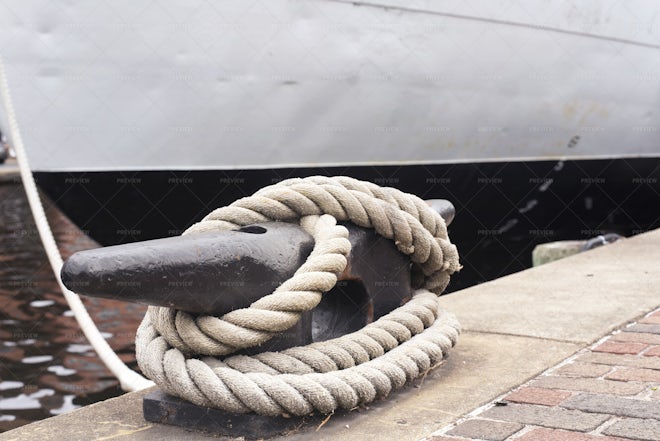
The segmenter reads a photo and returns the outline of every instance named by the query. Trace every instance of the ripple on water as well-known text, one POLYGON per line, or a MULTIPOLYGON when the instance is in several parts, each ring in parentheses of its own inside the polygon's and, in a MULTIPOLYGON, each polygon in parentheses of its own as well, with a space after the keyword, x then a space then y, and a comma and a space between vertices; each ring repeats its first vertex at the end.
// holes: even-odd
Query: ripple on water
MULTIPOLYGON (((35 228, 26 198, 21 185, 2 185, 0 189, 0 306, 0 401, 4 410, 0 411, 0 433, 40 419, 45 418, 121 394, 118 382, 105 368, 88 345, 73 346, 74 352, 67 352, 68 345, 74 343, 86 343, 52 273, 35 228)), ((112 346, 132 368, 135 364, 132 339, 124 338, 137 329, 146 308, 102 299, 84 299, 91 315, 112 346), (99 320, 98 312, 107 309, 122 311, 109 320, 99 320)), ((51 205, 46 211, 54 235, 65 258, 73 252, 98 247, 51 205)))
POLYGON ((37 300, 30 302, 30 306, 38 308, 41 308, 51 306, 55 304, 55 300, 37 300))
POLYGON ((55 365, 47 368, 48 371, 58 376, 67 376, 75 374, 77 371, 74 369, 65 368, 64 366, 59 365, 55 365))
POLYGON ((93 351, 93 347, 91 345, 83 344, 69 344, 67 347, 66 351, 69 353, 76 353, 81 354, 93 351))
POLYGON ((33 339, 24 339, 26 340, 21 340, 15 343, 18 345, 21 346, 31 346, 35 344, 37 340, 33 339))
POLYGON ((24 383, 20 381, 4 381, 0 382, 0 390, 3 390, 18 389, 24 386, 24 383))
POLYGON ((56 409, 50 409, 50 414, 57 415, 68 412, 75 409, 79 408, 80 406, 73 403, 73 400, 77 397, 74 395, 65 395, 63 398, 63 403, 61 407, 56 409))
POLYGON ((30 394, 21 393, 17 396, 0 400, 0 410, 16 410, 39 409, 42 407, 39 399, 45 397, 54 395, 55 391, 51 389, 42 389, 30 394))
POLYGON ((32 364, 43 363, 48 362, 53 360, 53 356, 51 355, 42 355, 38 356, 32 356, 26 357, 21 360, 22 363, 27 364, 32 364))

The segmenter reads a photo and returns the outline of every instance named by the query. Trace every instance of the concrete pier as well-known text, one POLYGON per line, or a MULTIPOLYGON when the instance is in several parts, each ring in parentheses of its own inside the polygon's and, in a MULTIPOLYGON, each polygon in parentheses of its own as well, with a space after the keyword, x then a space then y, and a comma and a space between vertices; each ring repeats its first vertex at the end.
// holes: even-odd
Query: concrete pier
MULTIPOLYGON (((644 316, 660 307, 660 229, 454 293, 443 298, 444 307, 454 312, 462 323, 464 330, 446 362, 419 381, 368 408, 341 415, 333 415, 320 429, 308 428, 285 436, 290 440, 417 440, 425 438, 443 440, 480 439, 478 425, 486 421, 486 431, 500 430, 500 435, 488 439, 515 439, 535 430, 545 431, 564 430, 538 418, 512 422, 501 410, 485 410, 493 414, 463 428, 468 432, 451 434, 463 426, 454 424, 482 406, 499 399, 630 322, 642 320, 643 334, 660 334, 659 326, 644 316)), ((211 435, 146 422, 142 417, 142 391, 129 394, 65 414, 27 425, 0 435, 0 440, 68 440, 113 439, 146 441, 166 439, 189 440, 210 439, 211 435)), ((584 406, 598 412, 598 398, 563 397, 571 400, 572 410, 560 409, 555 414, 568 419, 590 415, 584 406)), ((655 360, 660 356, 660 341, 651 340, 637 355, 655 360)), ((604 387, 614 381, 624 384, 641 380, 623 376, 615 380, 597 377, 591 378, 604 387)), ((546 381, 535 387, 560 393, 569 386, 546 381)), ((630 421, 622 420, 612 424, 611 433, 621 437, 630 421)), ((585 438, 560 438, 558 432, 546 439, 589 439, 589 424, 575 428, 585 438)), ((659 425, 660 415, 647 415, 651 425, 659 425)), ((654 384, 655 377, 644 370, 648 384, 654 384)), ((660 362, 645 369, 660 373, 660 362)), ((657 439, 649 435, 640 434, 636 439, 657 439)), ((660 400, 657 393, 647 399, 660 400)), ((503 407, 518 409, 515 404, 503 407)))

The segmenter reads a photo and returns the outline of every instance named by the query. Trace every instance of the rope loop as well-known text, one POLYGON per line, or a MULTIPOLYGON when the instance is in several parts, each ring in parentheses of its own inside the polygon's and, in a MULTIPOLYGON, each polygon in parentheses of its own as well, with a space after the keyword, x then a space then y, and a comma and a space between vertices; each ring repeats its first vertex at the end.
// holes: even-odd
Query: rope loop
POLYGON ((264 415, 306 415, 313 412, 330 413, 337 409, 351 409, 384 396, 437 365, 456 342, 460 327, 454 316, 440 308, 437 296, 446 288, 451 274, 460 269, 456 247, 449 240, 444 220, 420 198, 400 191, 347 177, 312 177, 286 180, 264 188, 227 206, 215 210, 183 234, 233 229, 259 222, 274 221, 297 222, 315 239, 314 248, 303 265, 271 294, 260 299, 248 307, 232 311, 221 316, 195 315, 170 308, 150 306, 136 336, 136 356, 142 372, 169 393, 199 405, 218 408, 237 413, 252 412, 264 415), (349 221, 361 227, 374 229, 378 234, 393 241, 399 250, 411 258, 415 293, 409 302, 358 331, 335 339, 277 352, 265 352, 251 357, 240 355, 220 358, 245 348, 258 346, 297 323, 303 313, 317 307, 324 292, 331 290, 346 267, 351 248, 347 229, 337 221, 349 221))

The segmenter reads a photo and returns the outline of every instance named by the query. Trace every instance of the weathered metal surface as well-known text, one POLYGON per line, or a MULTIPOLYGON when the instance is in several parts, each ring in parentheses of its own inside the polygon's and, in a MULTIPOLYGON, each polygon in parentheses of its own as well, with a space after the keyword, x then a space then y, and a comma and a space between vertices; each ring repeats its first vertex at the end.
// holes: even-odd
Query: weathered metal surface
POLYGON ((152 422, 180 426, 190 429, 231 437, 241 437, 245 439, 262 439, 269 438, 279 435, 287 435, 314 424, 319 425, 326 416, 292 417, 271 417, 254 414, 235 414, 221 410, 199 406, 178 398, 166 394, 158 389, 143 396, 143 413, 146 420, 152 422))
POLYGON ((438 213, 445 221, 447 225, 451 224, 455 216, 455 208, 453 204, 449 201, 445 199, 430 199, 425 202, 438 213))
POLYGON ((64 284, 70 289, 80 294, 176 308, 194 313, 221 314, 246 306, 271 292, 281 283, 293 275, 313 249, 313 238, 297 225, 273 222, 250 226, 233 231, 188 235, 101 248, 74 253, 64 264, 61 274, 64 284))

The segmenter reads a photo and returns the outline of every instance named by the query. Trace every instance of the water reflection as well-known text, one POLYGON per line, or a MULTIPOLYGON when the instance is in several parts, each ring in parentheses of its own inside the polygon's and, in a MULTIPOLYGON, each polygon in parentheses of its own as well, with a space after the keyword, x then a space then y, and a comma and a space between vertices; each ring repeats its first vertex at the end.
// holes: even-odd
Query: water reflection
MULTIPOLYGON (((58 287, 43 250, 21 185, 13 183, 0 184, 0 432, 121 394, 118 382, 104 366, 82 334, 58 287)), ((145 311, 145 307, 108 300, 84 298, 84 301, 104 336, 125 362, 135 369, 133 341, 136 329, 145 311)), ((76 251, 98 246, 53 207, 49 206, 46 211, 64 258, 76 251)))

